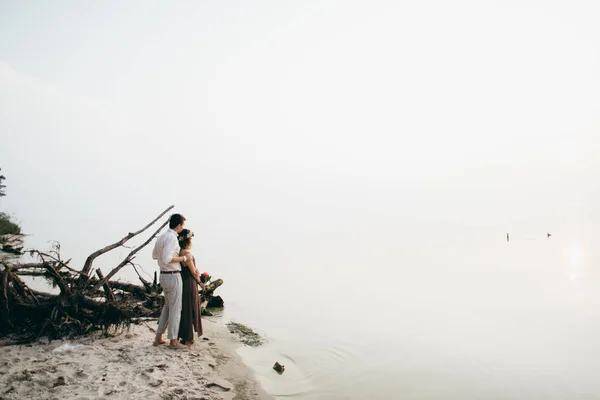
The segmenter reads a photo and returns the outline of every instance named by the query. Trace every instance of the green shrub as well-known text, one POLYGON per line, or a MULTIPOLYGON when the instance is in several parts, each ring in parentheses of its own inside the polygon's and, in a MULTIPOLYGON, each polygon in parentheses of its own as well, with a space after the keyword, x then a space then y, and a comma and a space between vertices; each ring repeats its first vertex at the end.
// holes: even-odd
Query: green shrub
POLYGON ((0 235, 13 234, 17 235, 21 233, 21 229, 20 226, 15 223, 11 221, 10 216, 5 213, 0 213, 0 235))

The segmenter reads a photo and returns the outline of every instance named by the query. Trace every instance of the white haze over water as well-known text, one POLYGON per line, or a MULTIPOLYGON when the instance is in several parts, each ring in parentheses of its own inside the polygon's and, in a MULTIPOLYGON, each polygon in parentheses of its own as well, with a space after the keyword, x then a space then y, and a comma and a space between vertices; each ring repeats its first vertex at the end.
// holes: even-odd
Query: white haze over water
MULTIPOLYGON (((48 248, 48 240, 58 240, 73 266, 80 266, 88 254, 142 227, 171 203, 188 218, 188 227, 196 232, 195 250, 202 269, 227 281, 221 290, 231 316, 249 323, 271 337, 270 347, 245 355, 257 365, 267 365, 284 354, 293 355, 281 380, 263 379, 275 394, 296 394, 298 398, 405 398, 594 398, 600 391, 589 372, 596 370, 599 304, 596 239, 600 218, 599 150, 600 64, 600 6, 592 1, 543 1, 373 2, 309 1, 200 2, 0 2, 0 165, 8 186, 0 208, 20 220, 31 247, 48 248)), ((95 261, 106 272, 131 250, 123 248, 95 261)), ((148 249, 136 259, 149 276, 157 269, 148 249)), ((136 279, 132 271, 124 271, 123 279, 136 279)))

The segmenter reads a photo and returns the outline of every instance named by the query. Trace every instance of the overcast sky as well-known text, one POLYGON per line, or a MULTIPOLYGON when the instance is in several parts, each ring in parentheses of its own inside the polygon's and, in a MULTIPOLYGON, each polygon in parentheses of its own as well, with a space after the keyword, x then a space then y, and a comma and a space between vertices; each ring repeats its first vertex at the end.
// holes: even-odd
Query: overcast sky
POLYGON ((0 1, 0 165, 8 186, 0 210, 14 214, 31 236, 31 246, 59 239, 75 257, 88 253, 143 225, 170 204, 189 218, 189 227, 199 233, 207 263, 237 255, 265 260, 274 248, 300 253, 319 248, 313 239, 368 230, 380 238, 398 233, 411 222, 495 225, 503 227, 524 219, 572 215, 600 201, 598 174, 600 87, 600 3, 593 1, 212 1, 168 2, 146 1, 0 1))

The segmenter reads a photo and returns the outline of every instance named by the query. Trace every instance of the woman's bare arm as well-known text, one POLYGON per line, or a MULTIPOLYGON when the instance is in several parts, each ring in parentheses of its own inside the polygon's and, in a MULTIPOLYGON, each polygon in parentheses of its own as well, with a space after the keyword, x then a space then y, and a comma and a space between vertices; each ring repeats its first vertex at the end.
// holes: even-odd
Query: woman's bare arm
POLYGON ((182 250, 180 253, 181 256, 186 255, 191 255, 187 259, 185 266, 187 266, 195 280, 199 283, 201 287, 204 287, 204 285, 200 280, 200 274, 195 264, 195 257, 187 250, 182 250))
POLYGON ((191 264, 194 266, 190 267, 190 270, 195 278, 199 285, 203 288, 205 287, 205 284, 201 282, 200 275, 200 273, 196 266, 195 262, 195 258, 192 256, 191 264))

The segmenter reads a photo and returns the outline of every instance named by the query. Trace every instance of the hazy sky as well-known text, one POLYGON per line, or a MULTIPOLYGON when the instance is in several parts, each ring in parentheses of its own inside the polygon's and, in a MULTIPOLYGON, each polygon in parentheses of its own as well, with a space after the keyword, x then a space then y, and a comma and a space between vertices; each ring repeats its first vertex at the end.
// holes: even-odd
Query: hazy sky
POLYGON ((142 1, 0 1, 0 166, 6 178, 7 194, 0 204, 0 210, 16 214, 36 246, 57 238, 78 258, 137 228, 172 203, 189 218, 189 226, 198 232, 207 264, 228 257, 268 259, 272 251, 297 253, 318 249, 317 239, 369 233, 380 239, 424 222, 500 226, 499 232, 523 219, 568 216, 600 201, 598 174, 600 87, 600 4, 595 1, 212 1, 168 2, 142 1))

